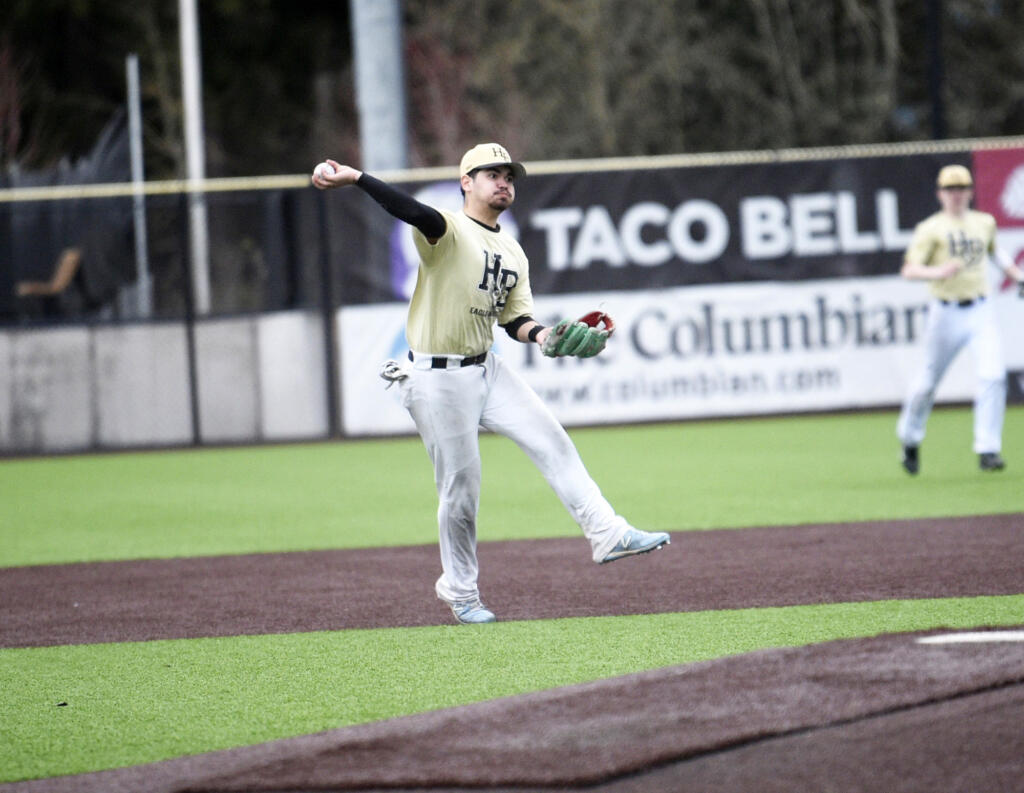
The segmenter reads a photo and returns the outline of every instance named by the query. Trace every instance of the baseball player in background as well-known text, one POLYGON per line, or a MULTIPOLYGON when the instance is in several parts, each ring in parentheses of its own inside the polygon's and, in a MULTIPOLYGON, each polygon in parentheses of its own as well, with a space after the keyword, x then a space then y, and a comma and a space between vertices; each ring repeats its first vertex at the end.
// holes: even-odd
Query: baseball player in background
POLYGON ((1006 373, 989 292, 987 267, 990 257, 1012 278, 1021 283, 1024 274, 1006 253, 996 246, 996 220, 989 214, 970 209, 974 184, 969 170, 961 165, 947 165, 938 172, 937 195, 941 210, 917 224, 900 273, 907 279, 928 281, 933 298, 929 306, 925 338, 925 361, 903 404, 896 431, 903 447, 903 467, 909 474, 917 475, 921 464, 919 447, 925 436, 926 423, 933 406, 936 389, 953 359, 966 346, 970 346, 975 357, 978 384, 974 405, 974 450, 979 456, 979 465, 982 471, 998 471, 1006 467, 1000 451, 1006 396, 1006 373))
POLYGON ((433 464, 439 502, 438 521, 442 573, 435 585, 436 596, 449 605, 458 623, 495 622, 495 614, 483 605, 478 587, 477 518, 481 480, 478 428, 503 434, 519 445, 537 466, 589 541, 594 562, 603 563, 654 550, 670 543, 668 533, 639 531, 614 511, 585 468, 569 436, 535 392, 491 349, 495 323, 518 342, 539 345, 545 355, 591 356, 603 350, 609 331, 578 322, 546 327, 534 319, 527 257, 516 240, 499 226, 499 216, 514 203, 517 182, 526 172, 499 144, 487 143, 472 147, 462 158, 459 173, 464 202, 461 212, 434 209, 364 172, 331 160, 314 171, 311 183, 320 190, 356 184, 393 216, 413 226, 415 245, 421 260, 407 319, 408 361, 386 361, 380 376, 400 387, 402 402, 411 415, 433 464))

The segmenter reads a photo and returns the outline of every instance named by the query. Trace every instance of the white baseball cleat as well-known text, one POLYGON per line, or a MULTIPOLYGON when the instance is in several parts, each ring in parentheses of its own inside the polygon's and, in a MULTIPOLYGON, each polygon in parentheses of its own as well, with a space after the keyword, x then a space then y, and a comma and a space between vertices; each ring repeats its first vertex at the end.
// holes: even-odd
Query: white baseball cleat
POLYGON ((458 602, 449 604, 457 621, 462 624, 479 624, 496 622, 496 618, 494 614, 484 606, 479 598, 471 600, 458 602))
POLYGON ((635 529, 630 529, 601 561, 600 565, 630 556, 646 553, 670 544, 670 538, 668 534, 663 532, 647 532, 635 529))

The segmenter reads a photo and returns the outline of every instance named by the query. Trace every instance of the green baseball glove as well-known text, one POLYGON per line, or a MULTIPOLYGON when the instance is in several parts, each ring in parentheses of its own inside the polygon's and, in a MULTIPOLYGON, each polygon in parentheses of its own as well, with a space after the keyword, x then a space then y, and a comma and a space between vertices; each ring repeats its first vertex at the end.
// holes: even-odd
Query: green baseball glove
POLYGON ((615 325, 611 317, 603 312, 593 311, 575 320, 562 320, 554 327, 542 346, 542 353, 549 357, 573 356, 583 358, 595 356, 605 348, 608 339, 614 331, 615 325))

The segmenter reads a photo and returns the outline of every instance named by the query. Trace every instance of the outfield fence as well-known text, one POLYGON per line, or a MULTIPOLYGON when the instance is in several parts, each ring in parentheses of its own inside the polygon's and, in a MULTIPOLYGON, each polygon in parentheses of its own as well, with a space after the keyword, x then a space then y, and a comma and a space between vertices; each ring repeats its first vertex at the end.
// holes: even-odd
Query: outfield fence
MULTIPOLYGON (((587 362, 545 361, 499 334, 495 349, 510 358, 567 425, 879 407, 897 404, 913 367, 927 304, 924 288, 896 276, 913 224, 935 210, 934 175, 948 161, 969 165, 977 175, 977 206, 998 216, 1002 247, 1024 260, 1024 137, 895 145, 534 163, 505 222, 529 255, 538 318, 546 322, 603 304, 620 327, 606 354, 587 362)), ((316 192, 304 174, 188 182, 23 185, 0 193, 0 453, 17 454, 411 434, 409 418, 376 376, 381 360, 403 354, 404 307, 415 281, 416 262, 409 232, 359 191, 316 192), (189 209, 201 200, 209 220, 209 311, 197 311, 189 209)), ((380 173, 436 207, 457 207, 460 200, 454 168, 380 173)), ((1020 395, 1022 302, 993 275, 993 289, 1011 372, 1011 394, 1020 395)), ((969 400, 973 377, 967 360, 955 364, 939 400, 969 400)))

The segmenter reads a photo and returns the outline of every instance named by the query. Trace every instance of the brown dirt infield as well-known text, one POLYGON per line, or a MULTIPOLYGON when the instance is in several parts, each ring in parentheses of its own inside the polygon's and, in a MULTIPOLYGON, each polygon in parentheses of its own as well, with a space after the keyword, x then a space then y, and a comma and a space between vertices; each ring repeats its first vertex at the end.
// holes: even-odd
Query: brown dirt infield
MULTIPOLYGON (((549 790, 580 788, 613 791, 697 790, 1024 791, 1024 732, 1019 725, 1024 696, 1024 642, 922 646, 914 636, 891 635, 725 658, 275 742, 126 769, 4 785, 2 792, 52 791, 549 790)), ((666 550, 598 568, 581 538, 481 544, 483 597, 502 620, 706 610, 820 603, 1024 593, 1024 515, 677 533, 666 550)), ((449 623, 451 615, 431 594, 438 565, 436 547, 423 547, 66 565, 0 569, 0 647, 250 634, 449 623)))

